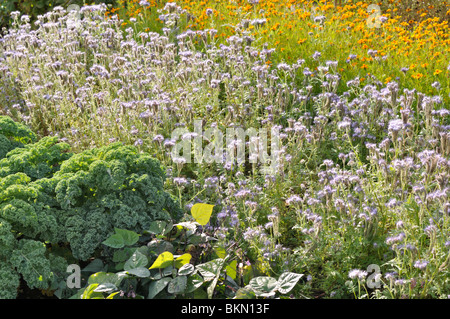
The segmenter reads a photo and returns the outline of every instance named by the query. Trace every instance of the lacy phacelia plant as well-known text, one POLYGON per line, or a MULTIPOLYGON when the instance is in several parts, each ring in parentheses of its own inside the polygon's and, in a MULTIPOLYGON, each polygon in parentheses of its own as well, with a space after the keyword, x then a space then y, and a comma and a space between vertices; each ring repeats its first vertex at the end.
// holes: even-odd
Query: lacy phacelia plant
MULTIPOLYGON (((46 289, 55 280, 54 269, 64 272, 65 260, 51 254, 47 248, 53 245, 68 244, 74 258, 80 260, 85 260, 94 255, 97 248, 113 231, 115 227, 119 227, 141 231, 149 227, 151 222, 156 219, 172 220, 180 218, 181 211, 177 204, 163 188, 165 174, 158 161, 147 155, 140 153, 133 147, 124 146, 119 143, 73 155, 69 153, 67 144, 58 142, 56 137, 46 137, 37 142, 10 151, 0 163, 0 270, 2 274, 0 282, 0 297, 7 298, 16 296, 20 274, 30 288, 46 289)), ((12 132, 13 124, 4 118, 2 132, 12 132)), ((24 127, 17 125, 18 132, 24 132, 24 127)))

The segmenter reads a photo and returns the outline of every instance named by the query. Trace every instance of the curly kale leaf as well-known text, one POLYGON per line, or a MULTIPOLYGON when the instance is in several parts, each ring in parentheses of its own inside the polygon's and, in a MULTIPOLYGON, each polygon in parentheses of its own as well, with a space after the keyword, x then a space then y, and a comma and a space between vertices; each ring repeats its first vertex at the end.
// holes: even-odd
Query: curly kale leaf
POLYGON ((0 218, 0 261, 9 257, 11 253, 15 248, 15 246, 17 242, 15 237, 12 231, 12 227, 10 223, 5 220, 0 218))
POLYGON ((140 154, 136 148, 115 143, 106 147, 90 150, 73 156, 62 164, 60 169, 53 177, 61 180, 56 187, 56 197, 62 208, 66 209, 76 207, 101 203, 107 207, 112 215, 119 211, 124 212, 123 205, 128 206, 148 222, 155 219, 155 214, 161 213, 176 219, 180 217, 180 210, 175 209, 176 205, 172 203, 173 199, 166 195, 163 187, 165 175, 158 161, 148 155, 140 154), (174 210, 169 211, 169 207, 174 210))
POLYGON ((59 224, 65 225, 65 231, 73 253, 77 258, 84 259, 90 256, 113 231, 114 227, 134 230, 139 232, 148 228, 154 219, 179 219, 181 215, 181 210, 174 200, 164 190, 164 173, 158 161, 147 155, 139 153, 136 148, 116 143, 108 146, 79 153, 62 163, 60 170, 54 174, 53 179, 59 180, 55 189, 55 196, 61 208, 71 212, 65 216, 70 216, 64 222, 64 216, 60 215, 59 224))
POLYGON ((34 209, 31 205, 24 201, 19 199, 14 199, 7 203, 0 206, 0 217, 7 221, 12 225, 14 229, 20 230, 21 233, 25 234, 25 236, 33 237, 37 236, 39 225, 38 217, 34 209))
POLYGON ((5 190, 9 187, 15 185, 27 185, 31 180, 26 174, 22 173, 18 173, 16 174, 12 174, 0 179, 0 192, 6 191, 5 190))
POLYGON ((0 299, 17 299, 18 290, 20 283, 20 277, 18 273, 7 263, 0 260, 0 299))
POLYGON ((37 138, 35 133, 30 130, 26 125, 14 121, 8 116, 0 116, 0 134, 14 141, 26 144, 30 143, 35 142, 37 138))
POLYGON ((27 284, 31 289, 35 288, 46 289, 50 286, 54 278, 54 276, 49 259, 46 256, 47 249, 44 243, 38 241, 23 239, 18 242, 17 249, 12 252, 9 262, 23 278, 27 284))
POLYGON ((24 173, 34 180, 47 177, 51 177, 55 172, 59 170, 61 163, 72 156, 72 154, 68 152, 69 148, 69 145, 65 143, 58 143, 58 137, 44 137, 36 143, 30 144, 20 148, 16 148, 7 153, 5 158, 0 161, 0 177, 3 177, 20 172, 24 173))
POLYGON ((92 257, 95 251, 100 245, 112 232, 112 223, 101 207, 96 210, 84 211, 77 208, 72 217, 68 218, 65 224, 65 233, 74 257, 80 260, 86 260, 91 257, 92 257))
POLYGON ((24 125, 20 123, 14 122, 10 117, 6 116, 0 116, 0 159, 4 158, 8 152, 16 148, 19 148, 26 144, 36 141, 36 134, 32 132, 29 128, 24 125))
MULTIPOLYGON (((12 143, 9 139, 2 135, 0 135, 0 159, 5 157, 8 152, 15 148, 12 143)), ((19 146, 18 144, 17 146, 19 146)))
POLYGON ((16 271, 13 268, 8 261, 11 255, 14 251, 16 249, 17 241, 13 233, 11 224, 4 220, 0 218, 0 299, 15 299, 17 296, 17 290, 19 286, 20 282, 20 278, 16 271))
POLYGON ((36 238, 44 240, 55 240, 55 238, 61 238, 57 236, 60 230, 60 227, 57 222, 57 219, 53 216, 39 203, 29 203, 21 199, 13 199, 0 205, 0 217, 9 222, 14 228, 27 237, 32 238, 36 238))

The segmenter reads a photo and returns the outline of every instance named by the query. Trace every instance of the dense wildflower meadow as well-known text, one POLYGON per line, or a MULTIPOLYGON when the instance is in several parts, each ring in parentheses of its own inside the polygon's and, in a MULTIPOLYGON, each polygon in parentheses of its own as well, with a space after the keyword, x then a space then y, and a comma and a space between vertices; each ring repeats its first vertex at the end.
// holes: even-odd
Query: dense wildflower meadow
POLYGON ((450 297, 450 80, 450 42, 449 35, 450 5, 444 1, 405 7, 402 1, 294 1, 290 0, 180 1, 175 2, 119 0, 116 4, 85 5, 71 12, 60 5, 34 19, 17 11, 11 13, 11 25, 0 35, 0 298, 16 298, 30 291, 41 296, 64 298, 295 299, 446 299, 450 297))

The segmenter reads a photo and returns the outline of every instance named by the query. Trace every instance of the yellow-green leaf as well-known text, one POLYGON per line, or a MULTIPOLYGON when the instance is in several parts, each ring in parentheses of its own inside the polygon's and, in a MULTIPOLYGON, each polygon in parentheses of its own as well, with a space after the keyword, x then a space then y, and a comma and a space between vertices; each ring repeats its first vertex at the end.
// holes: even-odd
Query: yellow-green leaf
POLYGON ((222 247, 220 246, 216 246, 214 250, 216 254, 219 258, 225 258, 226 254, 226 250, 222 247))
POLYGON ((111 294, 107 297, 105 298, 108 299, 113 299, 115 295, 119 294, 121 292, 115 292, 111 294))
POLYGON ((231 277, 234 281, 236 279, 237 275, 237 262, 238 261, 234 260, 228 265, 227 264, 226 271, 227 275, 231 277))
POLYGON ((175 259, 175 266, 176 268, 180 268, 184 265, 189 263, 192 257, 191 254, 187 253, 184 254, 175 259))
POLYGON ((209 222, 214 206, 214 205, 202 203, 198 203, 193 205, 191 209, 191 213, 194 218, 199 224, 203 226, 207 224, 209 222))
POLYGON ((169 252, 164 252, 160 254, 152 265, 149 269, 160 268, 165 268, 173 264, 174 258, 173 254, 169 252))

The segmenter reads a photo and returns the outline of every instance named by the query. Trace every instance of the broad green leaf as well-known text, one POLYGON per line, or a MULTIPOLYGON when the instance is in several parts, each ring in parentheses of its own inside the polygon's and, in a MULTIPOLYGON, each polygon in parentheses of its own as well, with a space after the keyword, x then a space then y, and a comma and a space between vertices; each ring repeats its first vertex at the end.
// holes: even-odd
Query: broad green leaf
POLYGON ((237 273, 237 262, 238 261, 234 260, 232 262, 227 265, 226 270, 227 275, 231 277, 232 279, 236 279, 237 273))
POLYGON ((172 252, 174 251, 174 247, 173 246, 170 242, 159 239, 154 239, 149 243, 147 245, 150 251, 154 252, 155 254, 159 255, 165 251, 172 252))
POLYGON ((173 254, 169 252, 164 252, 160 254, 152 265, 149 269, 160 268, 165 268, 173 264, 174 258, 173 254))
POLYGON ((97 284, 99 285, 94 289, 94 292, 111 292, 117 290, 117 288, 114 284, 110 283, 105 283, 101 284, 97 284))
MULTIPOLYGON (((194 234, 190 236, 188 242, 194 245, 197 245, 201 243, 205 243, 207 240, 207 236, 203 233, 201 234, 194 234)), ((220 256, 217 257, 221 258, 220 256)))
POLYGON ((128 259, 124 265, 124 269, 125 271, 129 271, 133 269, 138 268, 146 267, 148 263, 148 261, 147 257, 140 252, 139 251, 135 251, 132 256, 128 259))
POLYGON ((99 273, 92 274, 88 279, 88 285, 95 284, 102 284, 111 283, 118 287, 123 278, 127 275, 126 272, 111 273, 101 272, 97 272, 99 273))
POLYGON ((219 258, 202 264, 197 265, 196 268, 203 277, 205 281, 209 281, 214 279, 215 277, 219 275, 224 263, 224 259, 219 258))
POLYGON ((124 267, 125 262, 120 262, 116 264, 114 268, 116 271, 122 271, 124 270, 123 266, 124 267))
POLYGON ((179 268, 178 275, 188 275, 192 274, 195 270, 195 269, 194 265, 193 265, 189 263, 185 264, 179 268))
POLYGON ((203 289, 195 289, 194 292, 194 298, 192 299, 207 299, 208 297, 208 296, 205 290, 203 289))
POLYGON ((141 278, 145 278, 150 276, 150 270, 144 267, 137 267, 139 268, 135 268, 128 270, 127 269, 127 273, 134 275, 141 278))
POLYGON ((170 231, 173 225, 172 224, 168 224, 166 221, 160 220, 156 220, 151 223, 150 226, 147 231, 152 234, 157 235, 164 235, 170 231))
POLYGON ((187 280, 187 284, 186 293, 190 293, 201 287, 204 281, 201 276, 195 273, 195 274, 190 275, 187 280))
POLYGON ((252 289, 247 286, 248 287, 241 288, 237 291, 235 296, 234 299, 254 299, 256 298, 256 294, 255 293, 252 289))
POLYGON ((225 264, 227 257, 224 259, 222 259, 222 263, 220 267, 217 271, 217 273, 215 277, 210 284, 207 289, 207 293, 208 299, 212 299, 213 298, 213 294, 220 276, 221 271, 225 264))
POLYGON ((276 290, 278 286, 278 282, 275 278, 266 276, 259 276, 261 277, 256 277, 251 279, 249 283, 249 285, 258 297, 259 296, 268 297, 274 295, 276 290))
POLYGON ((90 284, 83 292, 80 297, 80 299, 104 299, 103 294, 100 292, 96 292, 95 289, 100 285, 96 283, 94 284, 90 284))
POLYGON ((178 234, 182 234, 181 233, 183 230, 185 232, 185 236, 191 238, 195 233, 198 227, 198 222, 183 222, 179 223, 174 225, 174 226, 177 230, 178 234))
POLYGON ((173 271, 174 269, 172 265, 168 266, 168 267, 160 269, 157 268, 153 269, 149 269, 150 273, 149 279, 150 278, 152 280, 158 280, 164 277, 172 276, 173 275, 173 271))
POLYGON ((107 238, 104 242, 103 240, 103 244, 109 247, 117 249, 119 248, 123 248, 125 246, 125 242, 123 237, 119 234, 116 233, 107 238))
POLYGON ((105 298, 107 299, 113 299, 114 297, 115 296, 121 292, 120 291, 112 293, 105 298))
POLYGON ((140 235, 133 231, 122 229, 115 228, 115 232, 121 236, 122 236, 125 245, 128 246, 134 245, 139 239, 140 235))
POLYGON ((285 294, 289 292, 296 285, 299 280, 303 275, 304 274, 300 274, 289 272, 285 272, 280 275, 280 276, 278 280, 278 291, 283 294, 285 294))
POLYGON ((198 224, 194 222, 181 222, 174 225, 174 226, 180 229, 182 229, 184 228, 188 230, 188 233, 194 233, 196 231, 198 224))
POLYGON ((219 277, 220 276, 216 276, 212 281, 208 287, 207 290, 207 295, 208 299, 212 299, 214 291, 216 287, 219 277))
POLYGON ((150 250, 148 246, 140 246, 140 247, 136 249, 138 251, 144 255, 148 257, 149 256, 151 255, 150 250))
POLYGON ((214 251, 219 258, 225 258, 226 254, 226 250, 222 246, 218 246, 214 248, 214 251))
POLYGON ((136 249, 135 248, 125 247, 125 248, 118 250, 115 251, 113 255, 113 261, 117 263, 118 262, 124 262, 128 260, 132 255, 136 249))
POLYGON ((248 284, 253 277, 255 276, 253 268, 251 265, 245 265, 243 268, 243 276, 244 284, 248 284))
POLYGON ((175 259, 175 263, 174 264, 175 268, 180 268, 185 265, 189 263, 192 257, 189 253, 186 253, 180 256, 175 259))
POLYGON ((117 278, 116 274, 112 273, 101 272, 97 272, 97 273, 91 275, 88 279, 88 285, 94 284, 113 283, 114 285, 118 278, 117 278))
POLYGON ((186 292, 187 282, 187 276, 177 276, 170 281, 167 288, 169 293, 174 294, 181 294, 186 292))
POLYGON ((196 267, 200 273, 203 277, 205 281, 212 281, 210 285, 208 286, 207 291, 207 295, 208 299, 211 299, 218 280, 221 272, 225 264, 227 257, 224 259, 219 258, 203 264, 197 265, 196 267))
POLYGON ((193 205, 191 209, 191 213, 194 218, 199 224, 203 226, 207 224, 209 222, 214 206, 214 205, 207 204, 203 203, 198 203, 193 205))
POLYGON ((103 261, 102 260, 97 258, 98 259, 95 259, 84 268, 80 271, 85 272, 89 272, 94 273, 102 271, 104 267, 103 261))
POLYGON ((148 299, 152 299, 160 292, 165 288, 172 279, 172 278, 169 277, 165 277, 161 279, 160 280, 152 281, 149 286, 149 288, 148 299))
POLYGON ((263 274, 268 274, 270 270, 270 268, 267 260, 266 260, 261 257, 259 257, 254 264, 254 269, 252 270, 256 273, 263 274))

